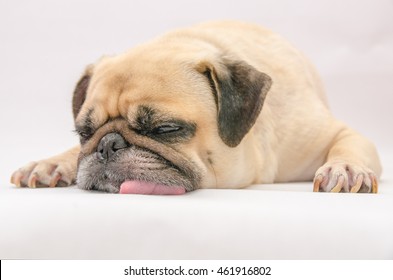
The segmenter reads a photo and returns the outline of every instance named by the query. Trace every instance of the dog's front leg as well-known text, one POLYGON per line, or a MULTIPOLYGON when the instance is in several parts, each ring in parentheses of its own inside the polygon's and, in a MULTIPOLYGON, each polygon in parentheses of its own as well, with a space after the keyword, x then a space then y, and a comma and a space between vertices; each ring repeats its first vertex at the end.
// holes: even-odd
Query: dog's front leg
POLYGON ((361 135, 347 127, 342 127, 334 140, 327 156, 327 162, 317 170, 314 180, 314 191, 331 192, 356 192, 377 193, 378 185, 377 180, 381 173, 381 165, 374 145, 361 135))
POLYGON ((36 162, 32 162, 14 172, 11 178, 11 183, 19 187, 28 187, 32 188, 39 187, 59 187, 71 185, 75 182, 76 176, 78 156, 80 151, 80 147, 79 145, 58 155, 42 160, 36 162))

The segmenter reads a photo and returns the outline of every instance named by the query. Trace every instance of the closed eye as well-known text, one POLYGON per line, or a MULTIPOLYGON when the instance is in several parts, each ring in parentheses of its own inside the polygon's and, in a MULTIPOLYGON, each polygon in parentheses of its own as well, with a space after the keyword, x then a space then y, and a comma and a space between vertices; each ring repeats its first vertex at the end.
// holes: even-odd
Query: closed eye
POLYGON ((94 133, 94 131, 89 127, 83 127, 77 126, 75 130, 75 131, 80 138, 81 142, 85 142, 91 138, 94 133))
POLYGON ((157 135, 166 134, 176 132, 181 130, 182 128, 182 127, 177 125, 171 124, 165 124, 167 125, 162 125, 153 129, 151 132, 152 134, 157 135))

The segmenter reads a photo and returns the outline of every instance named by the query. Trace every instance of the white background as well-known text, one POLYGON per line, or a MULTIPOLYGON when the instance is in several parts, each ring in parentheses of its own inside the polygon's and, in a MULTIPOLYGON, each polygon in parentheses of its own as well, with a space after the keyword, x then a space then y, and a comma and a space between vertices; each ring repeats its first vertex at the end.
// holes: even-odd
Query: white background
POLYGON ((265 1, 251 0, 199 0, 185 1, 175 0, 157 1, 145 0, 141 1, 119 0, 102 1, 94 0, 68 0, 64 1, 42 0, 29 1, 15 0, 0 0, 0 123, 1 129, 0 144, 0 187, 7 186, 12 171, 29 161, 47 157, 64 150, 77 143, 78 139, 74 134, 71 107, 72 90, 85 65, 94 61, 104 54, 115 54, 123 51, 173 28, 185 26, 205 20, 226 19, 237 19, 254 22, 268 27, 284 36, 305 53, 316 65, 324 81, 332 110, 335 115, 374 141, 379 150, 391 149, 393 140, 393 2, 389 0, 296 0, 269 0, 265 1))

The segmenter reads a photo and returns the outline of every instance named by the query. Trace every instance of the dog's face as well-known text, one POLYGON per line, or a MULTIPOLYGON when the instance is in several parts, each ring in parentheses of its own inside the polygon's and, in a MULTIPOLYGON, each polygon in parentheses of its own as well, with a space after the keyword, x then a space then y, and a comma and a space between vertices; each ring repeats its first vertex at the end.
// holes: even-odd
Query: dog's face
POLYGON ((237 148, 242 145, 242 140, 254 124, 261 110, 265 96, 271 84, 270 78, 249 65, 239 60, 225 59, 220 54, 190 52, 187 47, 183 48, 153 49, 144 47, 119 56, 101 59, 96 65, 89 66, 74 91, 73 108, 76 130, 80 136, 81 150, 78 166, 77 181, 79 188, 118 193, 121 188, 133 193, 153 193, 170 194, 181 193, 199 188, 215 187, 222 182, 222 178, 237 176, 229 171, 228 164, 235 166, 242 163, 232 162, 237 148))

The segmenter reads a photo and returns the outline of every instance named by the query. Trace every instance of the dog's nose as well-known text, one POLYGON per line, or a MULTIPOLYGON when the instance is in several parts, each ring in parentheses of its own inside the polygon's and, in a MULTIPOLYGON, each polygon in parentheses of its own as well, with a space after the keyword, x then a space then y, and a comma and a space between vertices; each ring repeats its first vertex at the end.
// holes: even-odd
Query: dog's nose
POLYGON ((127 143, 122 136, 118 133, 111 133, 106 135, 101 139, 97 149, 98 156, 102 159, 109 160, 117 151, 128 147, 127 143))

